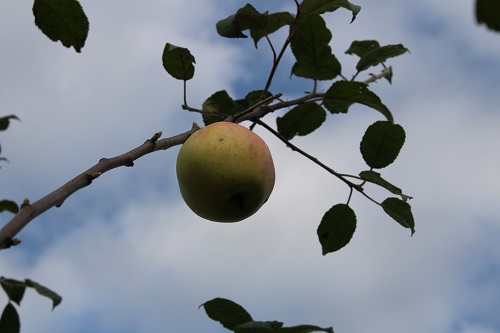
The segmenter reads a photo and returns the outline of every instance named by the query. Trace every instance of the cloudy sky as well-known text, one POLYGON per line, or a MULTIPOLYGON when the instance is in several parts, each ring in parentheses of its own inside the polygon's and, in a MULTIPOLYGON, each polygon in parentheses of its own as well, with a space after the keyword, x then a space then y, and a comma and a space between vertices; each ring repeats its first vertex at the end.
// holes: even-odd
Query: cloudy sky
MULTIPOLYGON (((113 170, 67 200, 61 208, 53 209, 36 219, 20 235, 22 245, 0 253, 0 275, 18 279, 31 278, 61 293, 64 302, 52 312, 50 302, 29 290, 20 309, 23 333, 48 332, 58 333, 227 332, 209 318, 197 306, 215 297, 229 298, 244 306, 256 320, 282 320, 286 325, 309 324, 334 327, 336 333, 383 332, 491 333, 500 331, 500 252, 499 151, 500 133, 500 36, 475 25, 472 0, 356 1, 363 9, 352 25, 349 12, 342 10, 325 17, 333 31, 332 45, 348 77, 354 74, 355 58, 344 54, 352 40, 377 39, 382 44, 402 43, 412 52, 389 62, 394 68, 393 86, 383 80, 371 85, 407 132, 407 141, 396 163, 383 171, 383 176, 414 197, 412 204, 417 230, 413 237, 368 200, 356 193, 351 201, 359 223, 352 242, 338 253, 322 256, 315 230, 325 211, 348 198, 348 187, 289 149, 262 128, 255 129, 267 142, 275 159, 278 180, 269 202, 255 216, 237 224, 220 224, 201 220, 183 204, 176 182, 174 165, 178 147, 152 154, 137 161, 135 167, 113 170)), ((0 134, 3 155, 11 161, 0 169, 0 198, 37 200, 105 157, 118 155, 135 147, 161 129, 166 137, 186 131, 200 116, 182 110, 182 84, 165 74, 160 59, 165 42, 190 48, 196 59, 196 77, 188 83, 188 102, 197 108, 215 90, 226 89, 235 99, 263 86, 271 57, 263 42, 256 51, 251 40, 228 40, 217 37, 213 24, 247 3, 239 1, 205 0, 146 1, 122 4, 88 1, 82 3, 91 22, 90 34, 81 55, 47 39, 34 25, 29 1, 4 1, 0 6, 0 115, 15 113, 23 120, 0 134)), ((381 117, 378 112, 361 106, 353 108, 349 115, 331 116, 322 128, 309 137, 293 140, 297 145, 340 172, 356 174, 365 169, 358 147, 365 128, 381 117)), ((312 88, 307 81, 288 78, 292 59, 288 53, 272 91, 291 98, 312 88)), ((292 0, 273 3, 274 9, 294 10, 292 0)), ((370 187, 371 194, 381 201, 389 194, 370 187)), ((11 218, 8 214, 0 215, 0 224, 11 218)), ((273 125, 276 114, 266 120, 273 125)), ((0 305, 7 299, 0 295, 0 305)))

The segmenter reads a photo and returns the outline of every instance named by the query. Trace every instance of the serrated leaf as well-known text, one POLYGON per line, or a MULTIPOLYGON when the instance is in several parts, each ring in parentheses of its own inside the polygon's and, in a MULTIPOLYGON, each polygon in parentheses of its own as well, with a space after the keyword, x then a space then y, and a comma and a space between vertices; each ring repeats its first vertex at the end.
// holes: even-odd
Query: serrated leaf
POLYGON ((234 331, 237 326, 244 324, 253 320, 249 313, 240 305, 230 300, 222 298, 215 298, 199 306, 203 306, 208 316, 212 319, 219 322, 226 328, 234 331))
POLYGON ((228 38, 247 38, 248 36, 242 33, 243 29, 238 19, 236 14, 233 14, 224 19, 221 20, 216 23, 216 29, 218 34, 223 37, 228 38))
POLYGON ((291 49, 297 61, 292 68, 292 74, 301 77, 317 80, 329 80, 335 78, 341 71, 341 65, 333 54, 329 43, 332 36, 330 31, 326 26, 324 19, 319 15, 311 15, 299 28, 291 42, 291 49))
POLYGON ((288 140, 290 140, 296 135, 304 136, 309 134, 321 126, 321 125, 326 119, 326 111, 319 105, 313 102, 299 105, 288 112, 282 117, 278 117, 276 121, 277 123, 277 128, 279 133, 288 140))
POLYGON ((361 9, 361 7, 353 4, 348 1, 344 0, 304 0, 302 3, 302 10, 300 14, 302 16, 301 21, 308 18, 309 15, 316 14, 322 14, 328 12, 332 12, 342 7, 352 12, 352 17, 351 24, 354 20, 361 9))
POLYGON ((228 116, 236 114, 240 109, 226 91, 222 90, 217 92, 212 95, 206 100, 202 103, 202 110, 206 112, 214 113, 214 115, 204 114, 203 118, 205 125, 224 120, 228 116))
POLYGON ((395 45, 388 45, 373 49, 363 54, 355 68, 359 71, 362 71, 379 64, 385 62, 389 58, 395 57, 403 54, 410 51, 401 44, 395 45))
POLYGON ((25 282, 12 279, 4 278, 5 277, 0 277, 0 284, 10 300, 19 305, 20 305, 21 302, 23 298, 26 286, 25 282))
POLYGON ((352 42, 350 47, 349 48, 345 53, 350 55, 354 54, 360 57, 361 57, 368 52, 372 50, 376 49, 380 47, 378 41, 374 40, 364 40, 360 41, 354 41, 352 42))
POLYGON ((18 313, 14 306, 9 302, 4 309, 0 318, 0 333, 20 333, 20 322, 18 313))
POLYGON ((66 47, 73 47, 79 54, 85 43, 89 29, 89 21, 80 4, 77 0, 34 0, 33 11, 35 19, 35 24, 47 37, 53 41, 60 41, 66 47))
POLYGON ((194 65, 196 61, 194 57, 187 48, 180 47, 166 42, 163 52, 162 56, 162 60, 163 66, 168 73, 175 79, 187 81, 193 78, 195 69, 194 65))
POLYGON ((356 217, 354 212, 347 204, 337 204, 325 213, 317 230, 317 234, 322 248, 322 254, 325 255, 328 253, 337 251, 347 245, 351 239, 356 229, 356 217))
POLYGON ((411 207, 408 203, 401 200, 397 198, 388 198, 383 201, 381 205, 384 211, 395 220, 404 227, 411 229, 411 235, 415 234, 415 224, 412 212, 411 207))
POLYGON ((408 200, 413 198, 404 194, 403 194, 401 189, 395 186, 387 181, 381 177, 380 173, 370 170, 368 171, 363 171, 359 174, 362 179, 369 182, 376 184, 384 188, 394 194, 401 196, 402 200, 406 202, 408 200))
POLYGON ((254 42, 255 47, 257 48, 257 45, 260 40, 267 35, 267 36, 275 32, 281 28, 287 25, 291 25, 294 21, 294 17, 291 13, 287 12, 278 12, 276 13, 272 13, 267 16, 267 21, 264 27, 260 29, 250 29, 250 35, 254 42))
POLYGON ((334 333, 333 329, 332 327, 324 328, 312 325, 297 325, 299 326, 288 327, 284 327, 278 332, 283 333, 302 333, 321 332, 334 333))
POLYGON ((281 332, 280 328, 283 326, 283 322, 273 321, 251 321, 238 326, 234 330, 235 333, 272 333, 281 332))
POLYGON ((0 131, 4 131, 5 130, 9 127, 10 123, 10 121, 14 119, 20 121, 18 117, 14 115, 9 115, 0 118, 0 131))
POLYGON ((368 89, 367 85, 361 82, 353 81, 338 81, 333 83, 331 87, 326 92, 324 100, 324 105, 332 114, 339 113, 346 113, 352 104, 357 103, 370 107, 382 113, 388 121, 393 121, 393 117, 389 109, 385 106, 377 95, 368 89))
POLYGON ((25 282, 27 287, 30 287, 36 290, 39 294, 52 300, 53 305, 52 308, 53 309, 59 305, 62 301, 62 297, 50 289, 32 280, 26 278, 25 282))
POLYGON ((0 201, 0 213, 6 211, 16 214, 19 210, 19 208, 17 204, 13 201, 4 199, 0 201))
POLYGON ((268 12, 263 13, 259 13, 251 4, 247 4, 236 12, 236 17, 242 30, 252 29, 257 30, 262 30, 266 27, 268 19, 268 12))
POLYGON ((405 131, 400 125, 387 121, 378 121, 369 126, 364 135, 360 145, 360 150, 364 160, 370 168, 383 168, 394 162, 398 155, 405 141, 405 131))
POLYGON ((496 0, 476 0, 475 8, 475 12, 476 18, 478 24, 484 24, 490 29, 495 31, 500 32, 500 1, 496 0))

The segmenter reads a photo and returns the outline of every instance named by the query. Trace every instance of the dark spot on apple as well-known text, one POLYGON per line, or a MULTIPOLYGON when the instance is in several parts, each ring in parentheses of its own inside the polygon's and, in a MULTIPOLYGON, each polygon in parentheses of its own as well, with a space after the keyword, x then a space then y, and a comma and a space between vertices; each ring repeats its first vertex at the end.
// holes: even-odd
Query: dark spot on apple
POLYGON ((224 140, 224 138, 218 138, 219 143, 220 142, 223 142, 224 140))
POLYGON ((245 199, 243 193, 239 192, 233 194, 229 197, 229 201, 235 204, 241 209, 245 209, 245 199))

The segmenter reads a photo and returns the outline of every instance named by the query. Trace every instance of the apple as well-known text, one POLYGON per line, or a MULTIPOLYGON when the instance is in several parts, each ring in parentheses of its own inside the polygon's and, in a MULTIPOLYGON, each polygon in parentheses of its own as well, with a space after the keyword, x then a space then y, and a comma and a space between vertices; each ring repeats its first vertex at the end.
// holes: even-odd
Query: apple
POLYGON ((181 147, 177 158, 176 167, 177 177, 181 194, 188 207, 199 216, 208 220, 219 222, 236 222, 247 218, 257 212, 268 199, 273 189, 275 181, 275 171, 272 156, 266 143, 256 134, 244 126, 230 122, 216 122, 200 129, 190 136, 181 147))

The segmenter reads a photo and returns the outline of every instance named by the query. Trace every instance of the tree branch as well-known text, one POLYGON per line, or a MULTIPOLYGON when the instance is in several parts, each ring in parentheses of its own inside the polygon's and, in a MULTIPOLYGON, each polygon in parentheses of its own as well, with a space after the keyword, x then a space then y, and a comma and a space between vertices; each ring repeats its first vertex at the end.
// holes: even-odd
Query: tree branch
POLYGON ((143 156, 159 150, 165 150, 174 146, 179 145, 186 141, 189 136, 200 128, 194 123, 192 129, 178 135, 159 140, 161 132, 155 133, 152 138, 148 139, 141 145, 125 153, 115 157, 109 158, 102 158, 98 163, 66 183, 62 186, 32 204, 26 199, 21 206, 19 211, 0 231, 0 250, 5 249, 13 245, 17 245, 21 240, 14 238, 25 226, 35 218, 51 208, 61 206, 67 198, 77 191, 91 184, 93 180, 110 170, 123 166, 130 167, 134 165, 134 161, 143 156))

